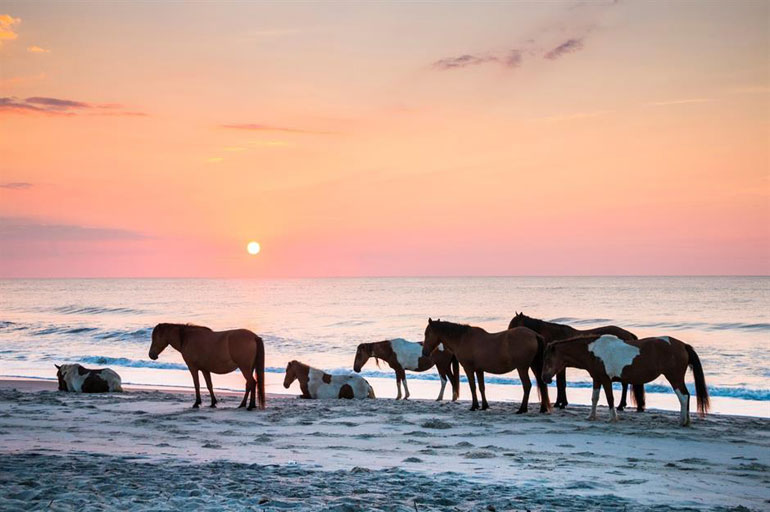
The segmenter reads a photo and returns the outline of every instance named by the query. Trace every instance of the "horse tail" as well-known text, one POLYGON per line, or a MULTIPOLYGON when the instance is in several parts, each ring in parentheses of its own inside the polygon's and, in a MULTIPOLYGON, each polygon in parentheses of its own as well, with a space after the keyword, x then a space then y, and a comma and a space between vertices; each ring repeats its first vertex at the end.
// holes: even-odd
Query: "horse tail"
POLYGON ((257 379, 258 404, 260 409, 265 409, 266 405, 265 390, 265 353, 263 340, 258 336, 256 336, 256 354, 254 364, 254 369, 257 379))
POLYGON ((688 363, 693 372, 695 383, 697 402, 697 407, 699 416, 703 417, 708 411, 710 407, 710 402, 701 362, 693 347, 688 344, 685 344, 685 348, 687 352, 689 361, 688 363))
POLYGON ((644 410, 646 405, 645 393, 644 384, 632 384, 632 400, 639 410, 644 410))
POLYGON ((450 375, 451 383, 453 390, 453 395, 456 395, 459 399, 460 387, 460 377, 459 362, 456 356, 452 353, 452 358, 450 364, 450 375))
POLYGON ((541 401, 541 404, 545 404, 545 409, 551 411, 551 404, 549 399, 547 386, 542 379, 542 374, 544 363, 544 353, 546 345, 545 339, 542 335, 535 333, 537 340, 537 350, 531 366, 535 374, 538 395, 541 401))
POLYGON ((371 399, 375 399, 376 398, 374 390, 372 386, 370 384, 367 397, 371 399))

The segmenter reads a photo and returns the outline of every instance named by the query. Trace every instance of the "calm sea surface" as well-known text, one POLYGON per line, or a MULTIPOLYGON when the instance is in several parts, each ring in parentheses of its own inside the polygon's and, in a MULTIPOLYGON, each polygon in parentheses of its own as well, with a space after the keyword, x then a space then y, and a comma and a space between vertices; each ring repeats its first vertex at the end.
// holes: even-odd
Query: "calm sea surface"
MULTIPOLYGON (((281 392, 282 368, 293 358, 327 370, 350 369, 357 343, 398 337, 421 342, 428 317, 474 324, 493 332, 505 329, 515 311, 581 328, 612 323, 628 329, 640 336, 671 335, 693 345, 703 362, 716 411, 770 416, 770 277, 510 277, 506 278, 367 278, 244 280, 0 280, 0 375, 55 379, 54 363, 78 362, 91 367, 111 366, 122 375, 124 382, 153 385, 192 385, 179 354, 169 348, 156 362, 147 358, 152 327, 161 321, 202 323, 217 330, 239 327, 249 328, 261 335, 266 342, 269 392, 281 392)), ((520 395, 517 379, 511 374, 487 379, 492 399, 512 399, 520 395)), ((379 369, 371 362, 363 374, 374 382, 379 397, 395 396, 395 383, 388 368, 379 369)), ((410 388, 414 396, 435 397, 438 386, 436 373, 410 374, 410 388)), ((589 375, 574 369, 568 373, 572 402, 586 402, 589 375)), ((662 379, 648 386, 652 404, 671 409, 678 404, 662 379)), ((241 389, 242 378, 234 374, 215 378, 216 387, 241 389)), ((469 398, 467 386, 463 384, 463 398, 469 398)))

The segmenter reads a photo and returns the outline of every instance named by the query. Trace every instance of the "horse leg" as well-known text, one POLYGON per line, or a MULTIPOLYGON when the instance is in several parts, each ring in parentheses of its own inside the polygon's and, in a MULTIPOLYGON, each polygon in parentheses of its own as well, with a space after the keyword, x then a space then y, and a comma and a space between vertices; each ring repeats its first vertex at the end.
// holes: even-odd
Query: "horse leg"
POLYGON ((528 402, 531 390, 531 380, 528 373, 528 369, 526 368, 519 368, 518 371, 519 376, 522 383, 523 391, 523 395, 522 402, 519 409, 515 414, 522 414, 528 412, 528 402))
POLYGON ((622 382, 622 393, 620 402, 617 407, 617 411, 623 411, 625 408, 627 404, 627 394, 628 388, 629 386, 627 382, 622 382))
POLYGON ((482 399, 482 404, 481 409, 486 411, 489 407, 486 397, 485 390, 484 373, 480 370, 476 370, 476 374, 478 381, 479 388, 482 399))
POLYGON ((472 411, 478 410, 479 406, 476 390, 476 384, 474 374, 474 372, 466 367, 464 367, 470 388, 472 396, 472 405, 470 409, 472 411))
POLYGON ((566 394, 566 369, 557 374, 557 398, 555 406, 563 410, 568 404, 566 394))
POLYGON ((406 376, 402 369, 403 374, 403 378, 402 379, 405 392, 404 399, 405 400, 409 398, 410 394, 409 390, 408 389, 406 376))
POLYGON ((198 369, 194 369, 190 368, 190 372, 191 372, 195 389, 196 399, 192 407, 194 408, 198 408, 202 402, 200 392, 198 369))
POLYGON ((211 403, 210 407, 215 408, 218 401, 216 399, 213 391, 213 387, 210 372, 206 371, 202 371, 211 399, 211 403))
POLYGON ((667 379, 672 386, 680 402, 680 426, 690 426, 690 421, 689 408, 690 396, 689 391, 684 383, 683 378, 673 379, 666 375, 667 379))
POLYGON ((397 395, 396 400, 400 400, 402 398, 401 383, 401 379, 400 374, 398 370, 396 370, 397 390, 397 395))
POLYGON ((247 398, 248 400, 250 396, 249 404, 246 410, 253 410, 256 406, 255 402, 256 386, 256 380, 251 372, 251 368, 247 367, 239 367, 240 370, 246 381, 245 394, 239 408, 246 406, 247 398))
POLYGON ((618 416, 616 410, 614 406, 614 398, 612 386, 612 381, 608 379, 602 383, 605 393, 609 409, 610 417, 609 422, 618 422, 618 416))
POLYGON ((592 408, 590 413, 587 419, 590 421, 596 420, 596 412, 598 400, 599 398, 601 385, 599 381, 594 379, 593 383, 592 402, 592 408))
POLYGON ((442 401, 443 399, 445 389, 447 381, 446 375, 445 374, 440 372, 441 387, 440 392, 436 401, 442 401))
POLYGON ((248 381, 247 380, 245 387, 245 393, 243 398, 241 402, 238 407, 238 408, 242 408, 246 407, 247 400, 249 395, 250 388, 249 387, 248 381))

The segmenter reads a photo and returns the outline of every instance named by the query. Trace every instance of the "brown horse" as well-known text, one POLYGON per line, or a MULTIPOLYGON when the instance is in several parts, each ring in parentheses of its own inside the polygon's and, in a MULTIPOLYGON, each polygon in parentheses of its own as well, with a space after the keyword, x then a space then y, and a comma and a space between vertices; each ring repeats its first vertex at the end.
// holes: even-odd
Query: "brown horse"
POLYGON ((198 408, 201 403, 200 389, 198 371, 203 373, 211 398, 211 407, 216 407, 217 401, 213 392, 211 373, 220 374, 229 373, 236 369, 240 370, 246 380, 246 392, 239 407, 245 407, 250 395, 249 410, 255 409, 255 391, 258 391, 259 409, 265 409, 265 384, 264 369, 265 357, 263 340, 253 332, 243 329, 216 332, 207 327, 185 324, 160 323, 152 331, 152 341, 149 353, 150 359, 156 360, 161 352, 169 345, 181 353, 192 375, 196 394, 196 399, 193 407, 198 408))
POLYGON ((596 420, 596 409, 601 387, 604 389, 610 411, 610 421, 617 421, 612 392, 612 381, 619 381, 642 385, 655 379, 662 374, 671 385, 679 399, 681 407, 680 422, 683 427, 689 425, 689 392, 684 382, 687 366, 691 367, 694 375, 699 416, 704 416, 709 407, 709 398, 701 363, 697 354, 691 346, 671 337, 665 336, 631 340, 624 340, 612 335, 591 335, 577 337, 551 343, 545 350, 542 377, 544 381, 550 382, 553 376, 568 366, 584 369, 589 372, 593 380, 592 408, 589 420, 596 420))
POLYGON ((358 345, 354 363, 354 371, 358 373, 370 358, 374 357, 379 368, 379 359, 384 360, 396 372, 397 388, 397 400, 402 398, 401 387, 402 381, 405 392, 404 399, 408 399, 410 395, 407 384, 405 370, 420 372, 427 371, 435 365, 438 371, 441 381, 441 388, 437 401, 442 401, 447 380, 451 382, 453 392, 452 397, 453 402, 459 398, 459 366, 456 358, 440 346, 429 356, 422 356, 422 343, 411 342, 401 339, 394 339, 371 343, 363 343, 358 345))
MULTIPOLYGON (((583 335, 594 335, 609 334, 625 340, 634 340, 638 339, 636 335, 619 327, 612 325, 583 330, 576 329, 568 325, 555 323, 532 318, 517 312, 515 316, 510 322, 508 328, 524 326, 531 329, 544 337, 547 344, 557 341, 583 335)), ((557 374, 557 398, 554 406, 562 409, 567 406, 566 387, 566 371, 564 370, 557 374)), ((639 412, 644 411, 645 403, 644 385, 633 386, 633 398, 639 412)), ((621 401, 616 410, 624 410, 626 403, 628 383, 623 382, 621 401)))
POLYGON ((531 383, 527 370, 531 367, 535 375, 541 400, 540 412, 547 412, 550 408, 547 385, 541 380, 543 350, 545 345, 543 337, 531 330, 523 327, 511 329, 497 333, 489 333, 482 328, 438 320, 429 319, 425 332, 423 351, 424 356, 431 354, 440 343, 445 349, 453 353, 465 370, 472 394, 472 411, 479 408, 476 390, 476 378, 478 378, 482 401, 482 410, 489 408, 485 393, 484 372, 502 374, 517 369, 524 391, 522 402, 517 414, 527 412, 531 383))

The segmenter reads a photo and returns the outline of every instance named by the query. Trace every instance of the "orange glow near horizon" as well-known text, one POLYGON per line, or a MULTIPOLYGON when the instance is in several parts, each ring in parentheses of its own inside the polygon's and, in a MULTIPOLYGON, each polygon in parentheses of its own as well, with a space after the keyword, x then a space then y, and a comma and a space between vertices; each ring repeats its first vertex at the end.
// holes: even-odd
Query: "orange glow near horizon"
POLYGON ((113 4, 10 1, 0 11, 0 277, 132 276, 230 277, 430 275, 770 274, 770 6, 765 2, 712 2, 700 4, 605 3, 371 4, 113 4), (256 234, 269 250, 254 258, 242 245, 256 234))

